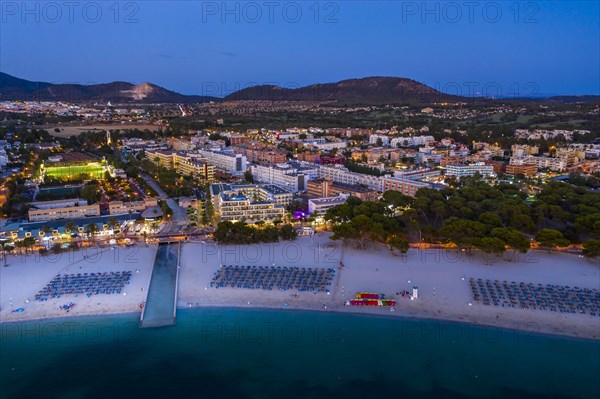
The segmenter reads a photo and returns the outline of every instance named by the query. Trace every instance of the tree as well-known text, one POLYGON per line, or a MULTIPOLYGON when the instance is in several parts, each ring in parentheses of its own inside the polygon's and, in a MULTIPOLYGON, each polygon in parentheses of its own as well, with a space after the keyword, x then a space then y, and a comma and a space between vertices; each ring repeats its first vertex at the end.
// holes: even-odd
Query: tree
POLYGON ((120 227, 120 223, 117 218, 113 217, 108 220, 107 224, 113 231, 118 229, 120 227))
POLYGON ((583 251, 583 255, 589 258, 595 259, 596 258, 600 258, 600 240, 590 240, 584 244, 583 251))
POLYGON ((409 249, 409 245, 408 241, 398 236, 391 236, 388 240, 387 242, 392 251, 396 250, 402 253, 406 253, 409 249))
MULTIPOLYGON (((476 238, 474 241, 474 245, 479 249, 485 253, 489 255, 494 254, 502 254, 505 250, 505 242, 500 239, 496 237, 483 237, 481 238, 476 238)), ((490 256, 486 258, 486 263, 489 263, 490 256)))
POLYGON ((85 231, 92 239, 93 242, 95 235, 98 231, 98 226, 94 223, 89 223, 85 228, 85 231))
POLYGON ((297 232, 293 227, 291 224, 286 224, 280 227, 279 234, 283 240, 287 240, 291 240, 290 241, 297 237, 297 232))
POLYGON ((351 223, 354 227, 358 233, 360 241, 360 245, 361 249, 364 249, 365 240, 369 235, 373 226, 373 220, 365 215, 359 215, 354 217, 351 221, 351 223))
POLYGON ((496 214, 492 212, 487 211, 480 214, 478 218, 479 222, 491 227, 498 227, 502 226, 502 219, 496 214))
POLYGON ((443 238, 455 244, 459 248, 468 247, 474 244, 476 238, 484 236, 486 228, 482 223, 465 219, 459 219, 455 217, 451 217, 446 222, 443 227, 439 229, 438 234, 443 238))
POLYGON ((430 207, 431 211, 436 215, 436 218, 434 222, 435 224, 437 221, 439 217, 443 224, 444 216, 445 216, 447 212, 447 208, 445 203, 443 201, 439 200, 434 200, 436 201, 433 201, 430 207))
POLYGON ((491 232, 492 236, 496 237, 502 240, 516 252, 526 253, 530 248, 531 244, 529 239, 522 233, 515 229, 511 228, 494 228, 491 232))
POLYGON ((413 202, 413 198, 405 195, 398 191, 394 190, 388 190, 383 193, 383 199, 387 204, 392 206, 393 208, 409 206, 413 202))
POLYGON ((51 249, 53 253, 58 254, 62 252, 62 245, 60 243, 56 243, 52 245, 51 249))
POLYGON ((345 244, 349 240, 354 240, 358 237, 358 232, 352 223, 348 222, 343 222, 332 227, 333 234, 330 239, 334 240, 343 239, 345 244))
POLYGON ((93 184, 89 184, 82 188, 82 189, 80 193, 80 197, 88 201, 88 204, 92 204, 97 202, 99 201, 101 197, 101 193, 97 185, 93 184))
POLYGON ((540 230, 540 231, 535 237, 536 240, 541 246, 550 248, 559 247, 565 247, 570 244, 569 240, 565 239, 561 232, 553 229, 544 228, 540 230))
POLYGON ((35 245, 35 239, 32 237, 25 237, 22 242, 23 242, 23 246, 25 247, 26 251, 35 245))
POLYGON ((247 170, 244 175, 245 180, 250 183, 254 183, 254 179, 252 173, 251 174, 250 170, 247 170))
POLYGON ((6 252, 14 250, 15 247, 13 242, 9 241, 7 242, 2 243, 1 247, 3 252, 4 266, 7 266, 7 261, 6 252))
POLYGON ((77 228, 76 224, 72 221, 67 221, 65 225, 65 228, 66 232, 70 233, 74 232, 77 228))

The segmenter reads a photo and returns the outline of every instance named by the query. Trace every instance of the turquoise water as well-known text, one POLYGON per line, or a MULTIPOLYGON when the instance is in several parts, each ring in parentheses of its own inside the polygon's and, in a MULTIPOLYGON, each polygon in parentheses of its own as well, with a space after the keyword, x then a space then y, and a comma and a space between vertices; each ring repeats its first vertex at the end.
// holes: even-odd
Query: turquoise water
POLYGON ((600 394, 600 343, 453 323, 313 312, 236 309, 188 309, 178 311, 177 326, 155 329, 138 329, 138 315, 70 319, 0 325, 0 398, 275 398, 371 398, 387 396, 397 398, 598 398, 600 394))

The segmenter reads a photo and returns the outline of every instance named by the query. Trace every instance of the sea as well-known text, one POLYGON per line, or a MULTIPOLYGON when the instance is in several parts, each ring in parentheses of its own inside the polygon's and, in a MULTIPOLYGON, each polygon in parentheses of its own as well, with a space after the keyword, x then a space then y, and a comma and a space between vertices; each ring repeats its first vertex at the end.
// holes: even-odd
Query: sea
POLYGON ((139 315, 102 316, 0 324, 0 398, 258 398, 262 399, 313 398, 508 398, 600 398, 600 341, 567 338, 492 327, 428 320, 289 310, 199 308, 178 310, 176 326, 151 329, 139 329, 139 315))

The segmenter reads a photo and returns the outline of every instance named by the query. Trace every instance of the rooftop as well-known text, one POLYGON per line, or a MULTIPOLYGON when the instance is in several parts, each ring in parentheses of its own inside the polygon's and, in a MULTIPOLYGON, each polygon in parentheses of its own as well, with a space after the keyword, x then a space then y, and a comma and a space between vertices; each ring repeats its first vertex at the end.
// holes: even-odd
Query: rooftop
POLYGON ((310 201, 316 205, 326 205, 328 204, 333 205, 337 205, 345 203, 347 199, 347 197, 342 196, 339 196, 335 197, 329 197, 323 198, 309 199, 309 203, 310 201))

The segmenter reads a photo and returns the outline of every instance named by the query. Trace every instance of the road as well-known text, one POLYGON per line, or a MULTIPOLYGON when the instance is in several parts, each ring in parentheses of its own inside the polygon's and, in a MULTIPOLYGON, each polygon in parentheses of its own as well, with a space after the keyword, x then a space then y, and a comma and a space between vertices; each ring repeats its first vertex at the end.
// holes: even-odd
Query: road
POLYGON ((181 207, 172 199, 168 197, 168 196, 155 180, 146 174, 141 174, 142 179, 158 194, 160 200, 166 201, 167 204, 173 212, 172 217, 170 221, 170 225, 166 226, 160 233, 181 233, 184 227, 188 225, 187 213, 185 209, 181 207))

